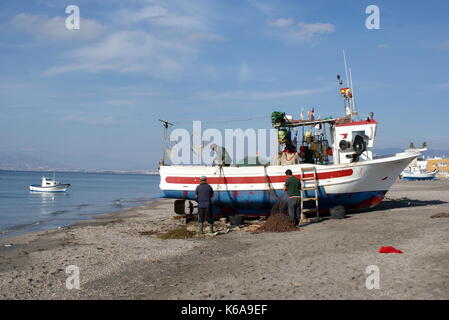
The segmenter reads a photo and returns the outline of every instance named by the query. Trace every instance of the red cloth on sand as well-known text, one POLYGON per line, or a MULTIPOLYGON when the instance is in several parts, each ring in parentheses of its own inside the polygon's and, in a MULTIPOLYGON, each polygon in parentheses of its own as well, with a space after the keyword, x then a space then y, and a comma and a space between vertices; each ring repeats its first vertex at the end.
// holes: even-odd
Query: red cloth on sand
POLYGON ((403 251, 393 248, 395 247, 389 246, 381 246, 381 247, 378 252, 381 253, 403 253, 403 251))

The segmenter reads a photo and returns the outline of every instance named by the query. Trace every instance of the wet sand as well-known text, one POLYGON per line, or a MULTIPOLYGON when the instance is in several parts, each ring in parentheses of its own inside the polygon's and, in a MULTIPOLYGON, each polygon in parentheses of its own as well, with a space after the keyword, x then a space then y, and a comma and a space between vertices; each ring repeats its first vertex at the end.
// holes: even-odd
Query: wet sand
POLYGON ((387 199, 374 209, 364 213, 352 213, 344 220, 327 219, 289 233, 252 233, 237 229, 219 236, 178 240, 161 240, 152 235, 140 235, 145 231, 162 232, 178 226, 181 221, 173 219, 173 200, 163 199, 114 214, 98 216, 95 220, 56 230, 38 232, 9 238, 0 238, 0 299, 449 299, 449 217, 431 218, 434 214, 449 213, 449 180, 430 182, 410 182, 398 181, 387 194, 387 199), (66 289, 66 268, 74 264, 80 269, 80 289, 66 289), (379 267, 380 289, 367 290, 365 283, 367 277, 366 268, 371 265, 379 267), (393 246, 404 254, 382 254, 377 252, 381 246, 393 246))

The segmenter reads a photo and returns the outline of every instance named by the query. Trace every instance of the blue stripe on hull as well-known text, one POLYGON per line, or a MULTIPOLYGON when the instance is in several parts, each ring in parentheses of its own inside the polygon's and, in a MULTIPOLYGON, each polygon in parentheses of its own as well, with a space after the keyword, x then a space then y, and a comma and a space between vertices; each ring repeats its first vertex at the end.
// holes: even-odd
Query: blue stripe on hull
POLYGON ((437 180, 436 177, 431 177, 423 178, 419 177, 415 178, 409 177, 403 177, 402 180, 407 181, 423 180, 437 180))
MULTIPOLYGON (((236 209, 241 214, 265 214, 269 213, 273 205, 280 200, 287 201, 287 195, 281 190, 271 191, 263 191, 215 191, 215 196, 213 202, 214 207, 223 211, 223 208, 236 209), (273 194, 276 193, 277 197, 273 194)), ((325 194, 324 190, 321 186, 319 189, 319 203, 320 209, 327 209, 341 204, 347 208, 351 208, 360 207, 358 208, 370 207, 370 199, 378 197, 383 198, 387 191, 377 191, 335 194, 325 194), (366 202, 366 206, 362 205, 366 202)), ((193 191, 189 192, 171 190, 163 191, 163 197, 167 198, 195 200, 195 194, 193 191)), ((307 197, 314 197, 314 191, 306 191, 307 197)), ((306 207, 315 206, 311 202, 305 203, 306 207)))
POLYGON ((56 193, 65 192, 68 190, 56 191, 42 191, 34 190, 30 190, 30 192, 34 192, 49 193, 56 193))

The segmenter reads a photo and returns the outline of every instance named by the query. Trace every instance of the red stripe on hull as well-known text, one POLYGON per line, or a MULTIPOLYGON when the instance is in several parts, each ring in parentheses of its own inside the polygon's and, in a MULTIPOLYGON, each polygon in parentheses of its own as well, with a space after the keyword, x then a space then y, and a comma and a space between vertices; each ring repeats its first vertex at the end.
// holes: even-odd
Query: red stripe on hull
MULTIPOLYGON (((246 184, 267 183, 267 177, 263 176, 257 176, 253 177, 207 177, 207 182, 210 184, 246 184)), ((353 169, 346 169, 344 170, 327 172, 319 173, 317 175, 318 180, 328 179, 351 176, 353 173, 353 169)), ((166 182, 176 184, 199 184, 200 182, 199 177, 166 177, 166 182)), ((274 183, 283 183, 288 177, 284 175, 282 176, 269 176, 269 182, 274 183)), ((303 177, 308 178, 313 177, 313 174, 307 174, 303 177)), ((294 175, 298 178, 300 178, 300 175, 294 175)))
POLYGON ((375 196, 362 202, 354 207, 354 209, 362 209, 371 208, 377 206, 384 198, 386 194, 386 192, 383 193, 383 194, 379 196, 375 196))

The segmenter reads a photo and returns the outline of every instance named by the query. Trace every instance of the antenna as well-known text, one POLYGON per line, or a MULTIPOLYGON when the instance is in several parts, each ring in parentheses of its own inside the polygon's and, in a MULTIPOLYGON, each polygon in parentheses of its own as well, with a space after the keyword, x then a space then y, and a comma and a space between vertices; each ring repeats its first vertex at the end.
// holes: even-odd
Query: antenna
POLYGON ((358 112, 356 107, 355 98, 354 90, 353 90, 352 73, 351 68, 349 68, 349 77, 350 75, 349 82, 350 88, 352 96, 352 105, 353 107, 352 114, 358 116, 358 112))
POLYGON ((160 165, 164 165, 165 156, 167 144, 168 132, 168 127, 171 126, 175 125, 167 121, 159 119, 159 121, 163 123, 164 131, 164 136, 163 151, 162 156, 160 161, 160 165))
POLYGON ((353 116, 357 116, 358 118, 358 113, 355 102, 352 77, 352 71, 350 67, 349 70, 349 75, 348 72, 348 68, 345 51, 343 48, 343 54, 347 83, 350 89, 350 94, 345 101, 345 105, 347 101, 347 115, 353 116))
POLYGON ((159 121, 163 123, 164 128, 167 129, 169 126, 170 125, 174 126, 172 125, 175 125, 167 121, 159 119, 159 121))
POLYGON ((346 80, 348 83, 349 85, 349 81, 348 72, 347 63, 346 58, 345 51, 343 48, 343 54, 345 69, 346 76, 346 80))
MULTIPOLYGON (((343 93, 344 94, 345 102, 344 101, 346 117, 347 116, 352 117, 353 113, 351 101, 349 97, 347 92, 343 93)), ((350 85, 349 80, 347 64, 345 51, 343 48, 343 54, 345 70, 346 77, 346 81, 348 86, 350 85)), ((342 85, 342 81, 339 75, 337 78, 339 82, 340 85, 342 85)))

